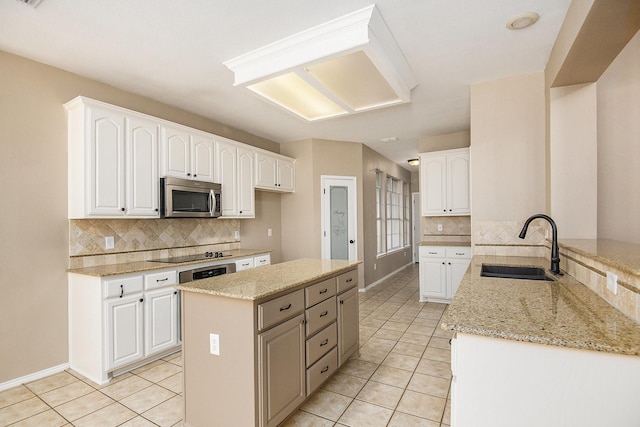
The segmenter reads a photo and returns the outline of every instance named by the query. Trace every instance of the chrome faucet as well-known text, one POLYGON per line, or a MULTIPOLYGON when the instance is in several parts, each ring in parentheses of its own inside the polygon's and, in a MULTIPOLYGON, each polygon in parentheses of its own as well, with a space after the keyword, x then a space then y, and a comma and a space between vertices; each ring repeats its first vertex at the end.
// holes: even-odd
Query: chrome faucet
POLYGON ((551 265, 550 270, 553 274, 558 275, 562 275, 559 265, 560 263, 557 235, 557 228, 554 220, 550 217, 544 214, 537 214, 533 215, 526 220, 522 229, 519 235, 520 239, 524 239, 529 225, 532 220, 537 219, 543 219, 547 220, 550 224, 552 229, 552 237, 551 260, 551 265))

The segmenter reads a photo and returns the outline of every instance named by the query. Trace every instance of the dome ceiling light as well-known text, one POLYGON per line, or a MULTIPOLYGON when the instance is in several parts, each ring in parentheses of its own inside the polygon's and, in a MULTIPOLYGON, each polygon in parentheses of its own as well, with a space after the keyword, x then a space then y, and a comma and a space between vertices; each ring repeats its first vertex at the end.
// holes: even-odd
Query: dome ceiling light
POLYGON ((260 96, 308 121, 320 120, 410 102, 410 92, 417 84, 410 67, 374 4, 365 8, 338 18, 224 62, 225 66, 234 72, 234 86, 243 86, 260 96))
POLYGON ((538 21, 539 17, 538 13, 530 12, 531 13, 526 13, 518 15, 512 18, 507 22, 506 27, 512 30, 520 30, 528 27, 534 24, 538 21))
POLYGON ((419 164, 419 158, 412 158, 407 161, 409 165, 414 166, 418 166, 419 164))

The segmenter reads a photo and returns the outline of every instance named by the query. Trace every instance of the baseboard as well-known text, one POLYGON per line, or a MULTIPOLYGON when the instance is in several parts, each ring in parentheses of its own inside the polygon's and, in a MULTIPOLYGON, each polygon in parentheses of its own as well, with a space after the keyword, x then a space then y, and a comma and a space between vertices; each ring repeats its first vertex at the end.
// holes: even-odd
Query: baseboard
POLYGON ((415 264, 411 261, 398 269, 392 272, 369 285, 363 288, 358 289, 361 292, 365 292, 370 289, 374 287, 385 280, 391 276, 408 267, 412 265, 415 264))
POLYGON ((69 363, 59 365, 40 371, 21 377, 0 384, 0 392, 20 385, 38 380, 43 378, 63 371, 69 368, 69 363))

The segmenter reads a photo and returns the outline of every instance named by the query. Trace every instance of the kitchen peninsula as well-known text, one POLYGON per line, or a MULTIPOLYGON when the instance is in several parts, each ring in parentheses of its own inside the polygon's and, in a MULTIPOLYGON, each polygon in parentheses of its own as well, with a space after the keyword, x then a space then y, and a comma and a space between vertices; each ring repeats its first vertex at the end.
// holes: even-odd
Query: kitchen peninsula
POLYGON ((358 262, 337 260, 301 259, 176 286, 182 293, 182 328, 184 384, 184 422, 186 426, 230 425, 267 427, 279 424, 303 402, 352 355, 358 352, 358 262))
POLYGON ((640 415, 637 397, 640 393, 640 325, 614 308, 592 290, 569 275, 555 276, 553 281, 507 279, 481 276, 482 264, 530 266, 545 269, 549 268, 549 258, 474 256, 458 290, 443 319, 442 327, 456 332, 452 345, 452 427, 473 425, 478 427, 499 425, 538 426, 566 426, 637 425, 640 415))

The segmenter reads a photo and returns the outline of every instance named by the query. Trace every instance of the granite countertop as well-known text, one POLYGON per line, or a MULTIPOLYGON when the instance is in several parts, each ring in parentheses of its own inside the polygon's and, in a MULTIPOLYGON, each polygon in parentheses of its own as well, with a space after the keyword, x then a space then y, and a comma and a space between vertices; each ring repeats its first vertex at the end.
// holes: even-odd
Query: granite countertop
POLYGON ((101 277, 132 273, 141 273, 155 270, 176 268, 188 265, 217 262, 223 264, 229 261, 234 261, 241 258, 254 256, 260 254, 270 253, 272 251, 266 250, 238 249, 236 250, 225 250, 224 253, 230 255, 223 258, 213 258, 177 263, 171 263, 147 261, 104 265, 72 269, 67 270, 70 273, 80 274, 92 276, 101 277))
POLYGON ((176 286, 180 291, 201 293, 231 298, 247 300, 257 300, 317 280, 349 270, 357 266, 361 261, 311 259, 299 259, 292 261, 270 265, 226 275, 186 283, 176 286))
POLYGON ((640 245, 632 243, 606 239, 564 239, 559 241, 560 248, 565 248, 597 260, 606 264, 610 264, 618 268, 631 274, 640 275, 640 245))
POLYGON ((433 246, 454 247, 470 247, 471 245, 470 241, 449 241, 429 240, 424 240, 418 244, 421 246, 433 246))
POLYGON ((640 356, 640 326, 613 307, 591 290, 567 274, 552 282, 480 277, 481 263, 508 265, 523 265, 549 268, 549 260, 545 258, 518 257, 474 256, 455 296, 443 318, 442 328, 454 331, 527 342, 640 356))

